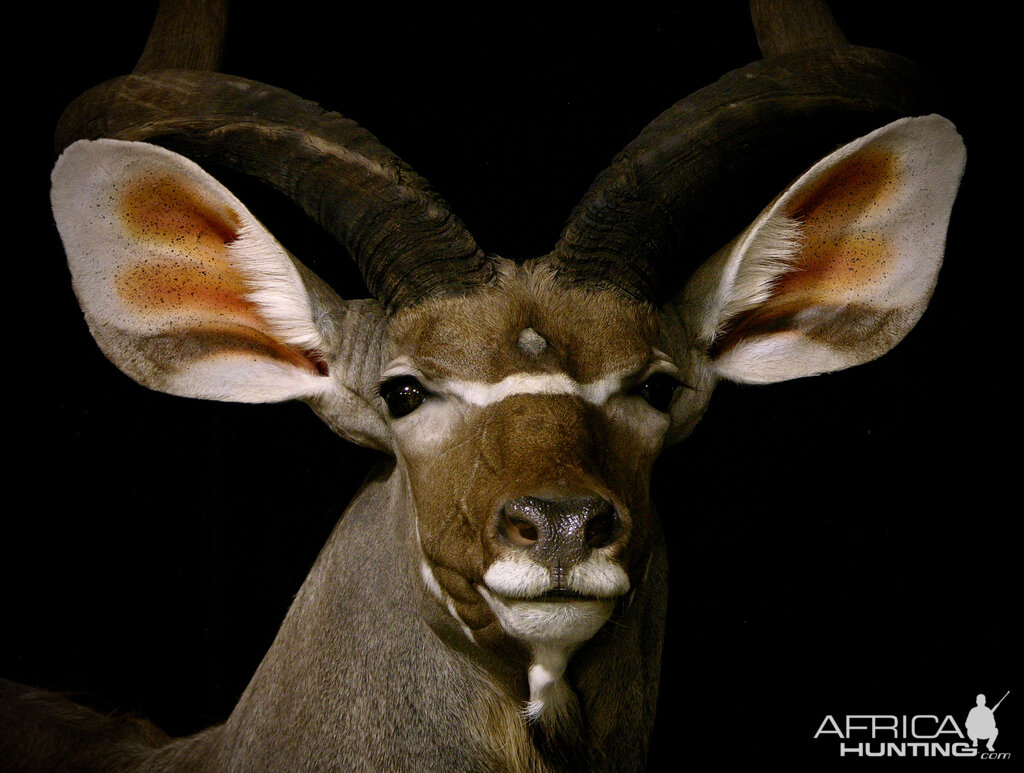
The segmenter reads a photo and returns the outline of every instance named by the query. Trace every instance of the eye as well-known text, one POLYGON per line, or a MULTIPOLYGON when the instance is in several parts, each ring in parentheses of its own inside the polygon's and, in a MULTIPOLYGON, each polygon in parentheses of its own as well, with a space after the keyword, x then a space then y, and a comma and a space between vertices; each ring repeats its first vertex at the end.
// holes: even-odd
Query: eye
POLYGON ((667 373, 654 373, 633 388, 632 393, 641 397, 654 408, 662 412, 668 412, 670 406, 676 391, 682 385, 677 378, 667 373))
POLYGON ((400 418, 410 413, 420 406, 431 393, 412 376, 398 376, 384 381, 379 388, 379 392, 387 406, 391 418, 400 418))

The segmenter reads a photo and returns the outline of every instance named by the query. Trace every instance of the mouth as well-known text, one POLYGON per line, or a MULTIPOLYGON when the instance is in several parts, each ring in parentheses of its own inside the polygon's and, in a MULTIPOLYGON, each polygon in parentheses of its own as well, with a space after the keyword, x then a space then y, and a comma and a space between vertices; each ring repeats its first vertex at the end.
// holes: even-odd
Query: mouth
POLYGON ((578 601, 595 601, 600 600, 597 596, 585 594, 576 590, 563 588, 554 588, 546 591, 535 597, 523 600, 540 602, 549 601, 555 602, 578 601))
POLYGON ((508 634, 534 645, 574 646, 590 638, 611 616, 615 603, 614 599, 595 597, 564 589, 551 589, 528 596, 509 597, 489 592, 484 585, 478 585, 477 590, 489 605, 508 634))
POLYGON ((614 561, 596 558, 575 565, 555 575, 547 568, 517 555, 495 561, 484 574, 482 585, 490 592, 510 602, 555 603, 571 603, 585 601, 610 601, 628 593, 631 587, 629 579, 624 569, 614 561))

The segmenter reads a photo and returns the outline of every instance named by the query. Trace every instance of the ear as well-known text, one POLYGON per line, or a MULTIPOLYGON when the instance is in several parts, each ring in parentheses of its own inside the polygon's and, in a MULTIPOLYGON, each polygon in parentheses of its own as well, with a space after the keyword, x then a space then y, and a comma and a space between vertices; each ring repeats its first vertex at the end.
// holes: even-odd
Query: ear
POLYGON ((899 342, 920 318, 934 288, 944 249, 946 229, 965 163, 964 145, 950 122, 936 115, 896 121, 839 149, 815 165, 777 198, 745 232, 701 267, 688 284, 682 298, 689 328, 695 331, 718 376, 741 382, 768 383, 841 369, 879 357, 899 342))
MULTIPOLYGON (((341 359, 342 354, 374 357, 374 347, 342 341, 349 331, 381 326, 372 302, 342 302, 323 283, 285 251, 235 197, 191 160, 147 143, 101 140, 77 142, 66 149, 53 170, 51 200, 78 298, 93 335, 106 355, 124 372, 147 387, 183 396, 246 402, 306 399, 316 407, 340 402, 353 407, 366 385, 345 383, 345 373, 364 370, 341 359)), ((354 422, 362 435, 375 419, 364 415, 354 422)), ((337 419, 330 418, 335 428, 347 435, 337 419)), ((363 396, 361 412, 373 401, 363 396)))

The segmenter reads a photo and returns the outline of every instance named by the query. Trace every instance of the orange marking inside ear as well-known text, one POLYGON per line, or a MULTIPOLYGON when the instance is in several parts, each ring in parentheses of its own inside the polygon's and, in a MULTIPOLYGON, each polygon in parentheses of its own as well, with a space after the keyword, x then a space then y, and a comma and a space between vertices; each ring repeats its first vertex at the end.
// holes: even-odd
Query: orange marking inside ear
POLYGON ((842 226, 846 226, 853 222, 860 214, 874 206, 882 205, 896 187, 898 161, 894 152, 881 148, 870 148, 859 152, 839 163, 793 201, 790 210, 790 217, 807 222, 825 219, 842 226))
POLYGON ((800 223, 803 242, 795 269, 779 278, 772 293, 773 298, 784 297, 790 302, 801 296, 825 299, 868 284, 884 274, 892 249, 883 234, 858 228, 856 223, 873 210, 879 210, 897 192, 898 164, 895 154, 882 148, 859 152, 830 170, 824 180, 818 181, 793 202, 787 215, 800 223))
POLYGON ((231 207, 218 207, 202 200, 193 190, 170 176, 134 180, 121 197, 119 211, 128 234, 138 242, 138 256, 115 276, 114 285, 118 298, 136 314, 171 318, 174 328, 187 331, 192 341, 211 354, 230 352, 278 360, 319 375, 327 374, 327 365, 316 354, 298 350, 277 339, 271 326, 261 314, 258 306, 246 298, 252 289, 244 274, 231 264, 227 247, 239 237, 240 217, 231 207))
POLYGON ((202 263, 179 262, 172 259, 158 258, 134 264, 119 274, 116 280, 116 291, 121 300, 136 312, 160 314, 190 312, 227 316, 240 322, 261 326, 265 324, 255 304, 245 299, 247 289, 243 279, 239 273, 223 265, 212 266, 202 263))
POLYGON ((120 201, 120 212, 128 232, 140 242, 143 254, 117 277, 115 285, 118 296, 138 313, 166 314, 192 311, 205 315, 227 316, 245 324, 263 324, 254 304, 245 299, 249 289, 244 277, 228 260, 226 246, 237 239, 240 225, 238 214, 229 208, 220 211, 200 199, 196 193, 170 176, 137 179, 127 188, 120 201), (154 246, 153 254, 145 254, 146 244, 154 246))
POLYGON ((327 364, 314 354, 294 349, 258 329, 242 325, 229 325, 222 326, 212 325, 188 330, 187 335, 194 345, 206 356, 232 355, 251 356, 263 359, 273 359, 319 376, 325 376, 329 373, 327 364))
POLYGON ((883 233, 862 223, 865 217, 881 210, 897 191, 899 168, 897 156, 888 150, 875 148, 862 151, 840 163, 794 199, 785 214, 800 224, 802 242, 794 266, 777 279, 767 300, 752 310, 737 316, 712 349, 716 357, 745 339, 794 330, 836 346, 849 344, 839 331, 842 322, 853 330, 864 327, 853 320, 873 318, 881 313, 874 307, 871 292, 861 292, 885 276, 895 258, 890 242, 883 233))
POLYGON ((240 222, 238 214, 228 207, 216 209, 198 197, 196 193, 170 176, 151 178, 147 177, 134 181, 124 193, 120 202, 120 211, 128 231, 147 240, 158 241, 190 251, 201 245, 208 247, 229 244, 237 239, 240 222))

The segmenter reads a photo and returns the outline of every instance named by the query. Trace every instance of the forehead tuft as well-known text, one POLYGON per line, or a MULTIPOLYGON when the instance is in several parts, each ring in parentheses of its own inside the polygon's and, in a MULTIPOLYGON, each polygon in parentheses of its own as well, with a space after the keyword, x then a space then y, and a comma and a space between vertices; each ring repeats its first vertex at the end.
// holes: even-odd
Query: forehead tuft
POLYGON ((545 338, 532 329, 534 328, 527 327, 522 331, 518 337, 517 344, 520 350, 528 354, 535 356, 540 356, 547 350, 548 344, 545 338))
POLYGON ((531 269, 507 264, 495 284, 482 287, 468 295, 433 299, 396 314, 391 323, 392 357, 407 356, 433 376, 496 382, 512 373, 564 372, 583 384, 613 372, 642 367, 650 357, 657 335, 657 318, 651 308, 611 292, 562 283, 553 273, 542 268, 531 269))

